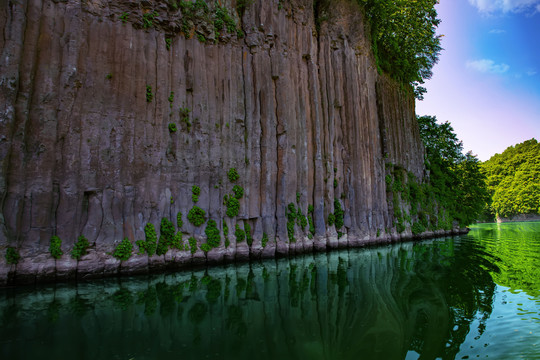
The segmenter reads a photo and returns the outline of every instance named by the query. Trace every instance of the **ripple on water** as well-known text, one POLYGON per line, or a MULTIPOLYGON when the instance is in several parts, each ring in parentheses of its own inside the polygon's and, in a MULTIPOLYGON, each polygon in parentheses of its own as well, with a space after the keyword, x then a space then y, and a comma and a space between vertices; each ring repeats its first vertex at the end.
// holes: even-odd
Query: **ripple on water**
POLYGON ((487 358, 496 359, 539 359, 540 309, 540 257, 540 223, 484 224, 475 226, 468 235, 365 249, 348 250, 283 259, 160 275, 104 280, 83 283, 0 290, 0 359, 106 358, 117 359, 256 359, 437 359, 487 358))

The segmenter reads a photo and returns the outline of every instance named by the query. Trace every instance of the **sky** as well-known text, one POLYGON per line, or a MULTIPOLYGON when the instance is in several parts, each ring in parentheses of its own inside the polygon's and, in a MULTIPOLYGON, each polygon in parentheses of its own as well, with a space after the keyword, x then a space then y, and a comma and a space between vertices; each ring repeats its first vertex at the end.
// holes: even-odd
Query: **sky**
POLYGON ((438 28, 438 34, 442 35, 441 44, 444 50, 440 53, 439 62, 433 69, 433 77, 423 85, 428 89, 423 101, 417 101, 416 114, 436 116, 439 123, 449 121, 458 137, 463 142, 464 152, 472 151, 482 161, 486 161, 496 153, 501 153, 509 146, 534 138, 540 141, 540 0, 441 0, 436 6, 441 22, 438 28))

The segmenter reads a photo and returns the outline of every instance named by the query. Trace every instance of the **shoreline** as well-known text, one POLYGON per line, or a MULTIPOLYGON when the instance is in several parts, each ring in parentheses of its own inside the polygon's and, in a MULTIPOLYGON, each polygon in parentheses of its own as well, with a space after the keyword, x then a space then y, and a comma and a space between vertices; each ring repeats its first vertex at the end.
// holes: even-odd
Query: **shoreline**
POLYGON ((430 231, 415 236, 411 233, 395 234, 388 236, 360 238, 344 235, 344 239, 339 240, 335 237, 323 237, 291 243, 278 242, 270 244, 266 247, 256 246, 249 248, 245 242, 237 244, 228 248, 220 247, 205 253, 200 249, 192 255, 189 251, 170 250, 165 254, 160 256, 156 255, 152 256, 133 254, 127 261, 121 261, 106 253, 97 252, 93 247, 78 261, 65 254, 60 259, 56 260, 47 252, 30 257, 23 257, 17 265, 0 264, 0 288, 47 283, 75 282, 96 279, 160 273, 171 271, 181 271, 199 268, 254 261, 291 257, 307 253, 330 252, 335 249, 374 247, 395 243, 431 239, 439 237, 462 235, 469 232, 469 228, 460 229, 430 231))
POLYGON ((508 218, 497 218, 490 221, 477 221, 476 224, 494 224, 522 222, 531 222, 540 221, 540 215, 534 214, 529 214, 525 215, 518 215, 514 217, 508 218))
POLYGON ((497 217, 495 221, 497 223, 518 222, 540 221, 540 214, 521 214, 516 216, 505 218, 507 217, 497 217))

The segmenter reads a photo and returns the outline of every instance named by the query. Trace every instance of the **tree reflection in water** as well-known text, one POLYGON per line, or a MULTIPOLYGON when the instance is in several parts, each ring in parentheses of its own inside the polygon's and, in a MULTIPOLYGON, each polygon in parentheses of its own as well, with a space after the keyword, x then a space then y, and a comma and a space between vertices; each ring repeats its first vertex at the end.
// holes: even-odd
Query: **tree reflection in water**
POLYGON ((6 290, 0 300, 2 349, 1 358, 81 358, 81 348, 87 358, 151 359, 183 358, 286 359, 403 359, 412 350, 423 359, 454 359, 474 320, 481 318, 479 331, 491 313, 495 286, 490 273, 497 273, 496 261, 473 242, 448 239, 428 242, 399 244, 381 248, 360 249, 197 271, 155 276, 82 283, 73 286, 39 287, 31 290, 6 290))

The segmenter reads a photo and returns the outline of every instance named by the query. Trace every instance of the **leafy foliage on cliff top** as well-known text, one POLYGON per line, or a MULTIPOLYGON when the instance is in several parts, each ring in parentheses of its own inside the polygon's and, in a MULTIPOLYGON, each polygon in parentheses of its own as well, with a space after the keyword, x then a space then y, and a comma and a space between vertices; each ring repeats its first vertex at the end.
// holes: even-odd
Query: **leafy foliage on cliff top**
MULTIPOLYGON (((188 37, 191 31, 194 24, 212 24, 214 29, 215 37, 217 40, 221 32, 225 31, 232 34, 236 33, 238 37, 243 37, 244 33, 238 26, 237 22, 231 11, 217 1, 213 3, 202 0, 189 1, 184 0, 176 2, 183 15, 181 29, 188 37)), ((247 1, 239 1, 237 4, 237 10, 241 14, 251 4, 247 1)), ((201 33, 199 33, 199 40, 206 43, 206 37, 201 33)), ((202 29, 197 30, 202 31, 202 29)))
POLYGON ((426 150, 426 167, 430 172, 428 190, 434 197, 439 205, 448 211, 452 220, 456 221, 462 226, 469 225, 478 219, 489 199, 484 175, 481 173, 479 160, 470 152, 464 155, 462 143, 457 137, 449 123, 438 124, 436 117, 424 116, 418 118, 420 134, 426 150))
POLYGON ((424 81, 432 76, 432 68, 438 61, 439 54, 442 49, 440 45, 440 36, 436 35, 436 29, 440 23, 434 6, 439 0, 391 0, 387 1, 377 0, 358 0, 359 3, 365 7, 367 16, 371 25, 372 47, 380 70, 388 73, 395 79, 404 84, 409 84, 414 88, 416 96, 421 99, 426 90, 420 86, 424 81))
POLYGON ((492 203, 490 207, 491 215, 507 217, 519 214, 529 214, 540 213, 540 144, 537 140, 533 138, 517 145, 508 147, 502 154, 496 154, 481 165, 482 172, 486 175, 488 188, 492 198, 492 203))

